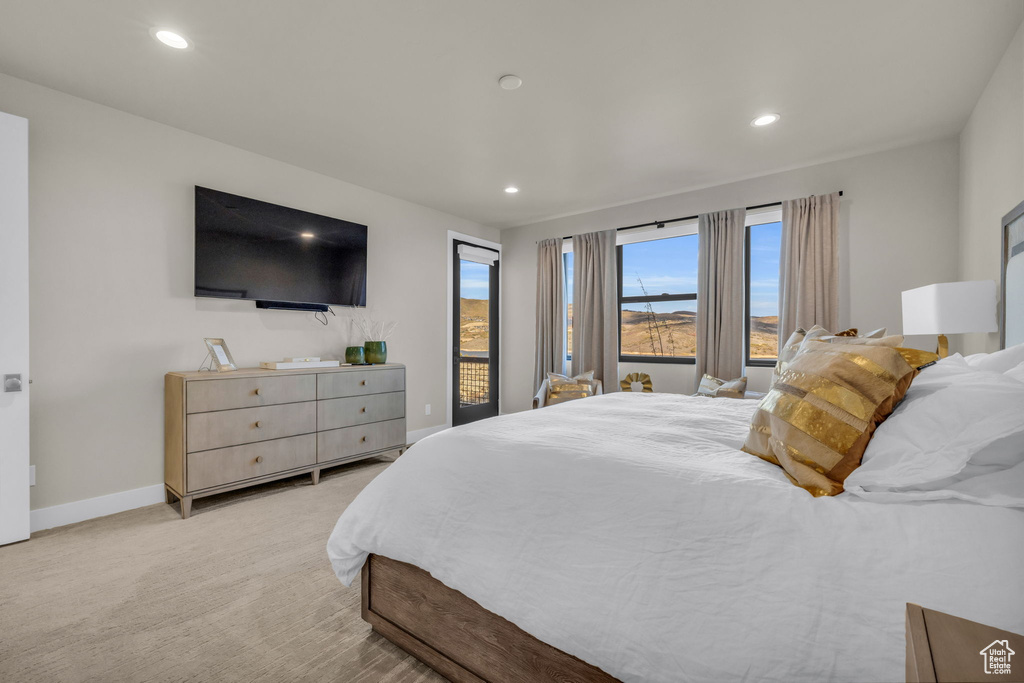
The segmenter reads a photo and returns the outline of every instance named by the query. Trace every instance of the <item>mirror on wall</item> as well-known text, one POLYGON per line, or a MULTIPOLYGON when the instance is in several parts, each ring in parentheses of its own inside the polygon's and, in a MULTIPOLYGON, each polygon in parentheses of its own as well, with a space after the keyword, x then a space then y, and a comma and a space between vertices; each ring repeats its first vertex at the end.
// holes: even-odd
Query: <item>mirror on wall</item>
POLYGON ((1001 349, 1024 343, 1024 201, 1003 218, 1002 227, 1003 234, 1001 315, 1000 325, 1001 333, 1001 349))

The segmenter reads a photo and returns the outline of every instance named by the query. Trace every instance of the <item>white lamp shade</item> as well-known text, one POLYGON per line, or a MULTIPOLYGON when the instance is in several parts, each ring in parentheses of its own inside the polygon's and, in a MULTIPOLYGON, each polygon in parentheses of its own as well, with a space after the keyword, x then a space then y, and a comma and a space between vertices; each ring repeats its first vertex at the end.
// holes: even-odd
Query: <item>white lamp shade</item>
POLYGON ((933 284, 902 292, 903 331, 904 335, 949 334, 984 332, 994 332, 998 330, 996 315, 996 282, 989 280, 933 284))

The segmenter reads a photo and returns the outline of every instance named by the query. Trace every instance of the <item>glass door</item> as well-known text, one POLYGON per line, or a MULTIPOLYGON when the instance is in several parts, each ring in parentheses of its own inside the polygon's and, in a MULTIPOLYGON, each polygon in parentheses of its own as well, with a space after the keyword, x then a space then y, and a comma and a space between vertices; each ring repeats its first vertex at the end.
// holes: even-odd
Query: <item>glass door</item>
POLYGON ((453 249, 453 342, 452 425, 456 426, 498 415, 498 336, 499 252, 455 239, 453 249))

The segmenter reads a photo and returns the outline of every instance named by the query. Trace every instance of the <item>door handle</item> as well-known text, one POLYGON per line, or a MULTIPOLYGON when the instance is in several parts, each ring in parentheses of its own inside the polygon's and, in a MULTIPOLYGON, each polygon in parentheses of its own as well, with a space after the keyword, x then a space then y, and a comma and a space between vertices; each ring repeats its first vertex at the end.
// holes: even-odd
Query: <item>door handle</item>
POLYGON ((3 377, 3 392, 20 392, 23 390, 21 374, 5 374, 3 377))

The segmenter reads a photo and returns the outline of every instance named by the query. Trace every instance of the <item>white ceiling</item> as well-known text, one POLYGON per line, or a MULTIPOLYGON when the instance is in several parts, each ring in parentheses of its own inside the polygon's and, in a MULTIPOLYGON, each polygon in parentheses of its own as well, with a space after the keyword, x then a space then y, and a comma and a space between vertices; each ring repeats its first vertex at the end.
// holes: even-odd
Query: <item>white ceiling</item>
POLYGON ((0 0, 0 71, 353 183, 501 228, 958 133, 1024 15, 1023 0, 520 0, 500 2, 480 0, 0 0), (156 43, 147 31, 154 26, 173 27, 195 42, 194 51, 176 51, 156 43), (748 126, 755 114, 781 112, 782 121, 762 130, 748 126), (495 81, 507 72, 525 79, 518 91, 501 91, 495 81), (511 183, 522 188, 515 196, 502 192, 511 183))

